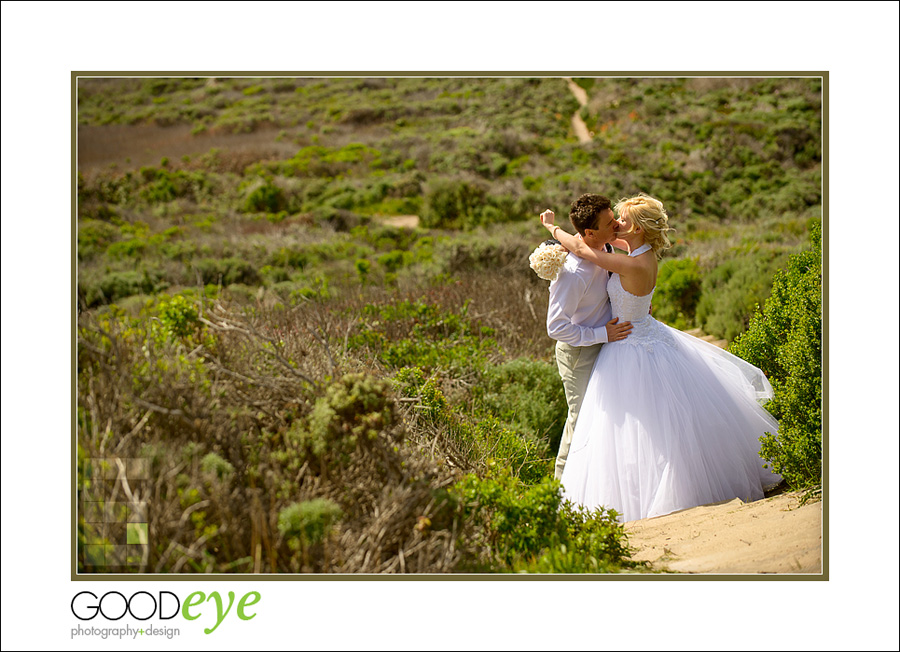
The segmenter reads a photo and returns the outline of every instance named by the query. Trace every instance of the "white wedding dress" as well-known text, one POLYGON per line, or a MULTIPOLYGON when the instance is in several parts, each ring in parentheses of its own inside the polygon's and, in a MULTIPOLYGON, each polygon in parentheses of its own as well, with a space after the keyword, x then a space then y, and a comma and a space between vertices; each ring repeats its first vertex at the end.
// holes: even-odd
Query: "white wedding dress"
POLYGON ((765 461, 759 457, 760 435, 777 432, 778 423, 757 401, 771 398, 772 390, 762 371, 728 352, 661 323, 648 314, 653 293, 638 297, 624 290, 618 274, 613 274, 607 285, 613 316, 632 323, 633 329, 626 339, 604 345, 596 359, 575 428, 570 451, 561 479, 565 498, 590 508, 601 506, 613 508, 624 522, 667 514, 682 509, 738 498, 746 502, 763 498, 765 489, 778 484, 782 478, 763 467, 765 461))

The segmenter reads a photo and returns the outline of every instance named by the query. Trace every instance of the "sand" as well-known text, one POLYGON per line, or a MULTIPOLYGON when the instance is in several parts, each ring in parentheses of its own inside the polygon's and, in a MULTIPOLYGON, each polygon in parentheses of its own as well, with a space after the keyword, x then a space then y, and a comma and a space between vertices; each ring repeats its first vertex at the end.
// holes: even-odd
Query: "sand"
POLYGON ((664 516, 630 522, 625 525, 629 543, 636 550, 632 559, 651 562, 651 570, 685 573, 726 574, 822 574, 822 501, 818 500, 799 505, 804 492, 790 492, 749 503, 736 499, 728 502, 692 508, 664 516))

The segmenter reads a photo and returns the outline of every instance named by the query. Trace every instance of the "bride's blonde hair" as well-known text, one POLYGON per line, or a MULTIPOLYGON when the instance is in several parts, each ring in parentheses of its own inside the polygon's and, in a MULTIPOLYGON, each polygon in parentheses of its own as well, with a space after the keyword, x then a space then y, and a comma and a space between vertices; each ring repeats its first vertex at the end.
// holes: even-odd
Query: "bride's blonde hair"
POLYGON ((614 207, 616 213, 621 216, 626 216, 632 220, 632 230, 639 225, 643 231, 645 243, 649 244, 658 258, 662 257, 662 252, 672 246, 666 234, 673 229, 668 226, 668 217, 664 205, 660 201, 641 192, 638 196, 620 200, 614 207))

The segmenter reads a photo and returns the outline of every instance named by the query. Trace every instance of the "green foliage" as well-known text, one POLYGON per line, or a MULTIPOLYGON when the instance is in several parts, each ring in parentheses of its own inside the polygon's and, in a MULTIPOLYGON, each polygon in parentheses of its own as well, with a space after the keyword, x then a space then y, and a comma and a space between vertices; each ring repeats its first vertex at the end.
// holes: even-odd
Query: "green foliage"
POLYGON ((203 258, 192 262, 193 266, 199 273, 204 284, 220 284, 224 286, 235 284, 256 284, 260 279, 256 268, 252 263, 236 258, 203 258))
POLYGON ((466 226, 473 226, 481 222, 482 212, 486 204, 487 190, 484 185, 462 181, 455 181, 445 180, 431 185, 425 195, 425 211, 422 217, 422 225, 429 228, 462 228, 466 226))
POLYGON ((606 573, 640 565, 628 559, 630 553, 624 531, 614 510, 601 507, 592 511, 564 500, 560 507, 560 520, 565 526, 565 536, 561 537, 563 543, 545 550, 536 558, 516 563, 513 568, 518 572, 545 573, 606 573))
POLYGON ((390 390, 390 385, 388 381, 363 374, 347 374, 327 389, 325 396, 316 401, 309 419, 308 431, 294 428, 306 450, 314 457, 330 462, 345 464, 351 454, 359 448, 370 449, 379 437, 387 437, 392 441, 402 441, 402 431, 397 428, 400 422, 390 390))
POLYGON ((628 551, 622 526, 616 522, 615 512, 603 510, 589 512, 562 501, 560 483, 550 478, 544 478, 539 484, 527 485, 504 471, 484 479, 469 474, 451 489, 462 510, 464 519, 481 527, 482 544, 488 551, 482 562, 488 569, 524 572, 608 572, 626 566, 628 551))
POLYGON ((822 318, 821 250, 821 224, 814 220, 810 228, 812 248, 789 258, 787 269, 777 272, 773 283, 772 292, 763 309, 754 314, 747 332, 740 336, 731 347, 732 352, 762 369, 774 388, 774 397, 766 407, 780 421, 778 434, 768 433, 763 439, 762 456, 771 462, 773 469, 780 474, 795 488, 809 487, 821 482, 821 424, 822 402, 821 334, 822 318))
POLYGON ((164 164, 161 168, 147 167, 141 168, 137 177, 134 182, 140 184, 139 197, 150 204, 164 204, 179 198, 189 198, 195 201, 201 201, 208 197, 216 188, 215 182, 205 173, 200 171, 168 170, 164 164))
POLYGON ((418 366, 428 369, 440 367, 452 373, 463 373, 474 368, 481 368, 489 356, 498 350, 497 342, 476 323, 472 322, 467 316, 468 304, 458 313, 443 311, 440 306, 422 301, 403 301, 382 306, 370 304, 363 308, 359 331, 347 340, 351 348, 367 347, 382 363, 391 368, 418 366))
POLYGON ((325 539, 335 524, 339 522, 344 515, 340 507, 332 501, 324 498, 317 498, 312 500, 291 504, 280 511, 278 518, 278 530, 285 537, 299 539, 303 544, 308 546, 318 544, 325 539))
POLYGON ((530 433, 517 432, 490 414, 470 414, 466 406, 452 406, 445 396, 436 376, 427 377, 423 369, 419 367, 408 367, 398 371, 394 381, 403 396, 418 399, 415 409, 417 421, 431 429, 442 432, 454 449, 459 451, 473 467, 484 469, 493 468, 507 469, 517 477, 530 484, 538 483, 549 475, 551 457, 547 442, 530 433))
POLYGON ((106 221, 91 219, 78 221, 78 254, 79 260, 89 260, 98 253, 103 251, 119 237, 119 230, 116 226, 106 221))
POLYGON ((145 269, 141 271, 132 271, 110 272, 104 275, 98 280, 94 282, 87 281, 79 286, 79 295, 88 308, 115 302, 123 298, 138 294, 147 294, 165 289, 167 284, 161 281, 159 274, 150 270, 145 269))
POLYGON ((494 416, 517 432, 539 439, 549 440, 549 450, 557 450, 568 411, 564 390, 555 366, 547 363, 525 359, 517 359, 497 365, 486 366, 482 380, 474 389, 473 394, 477 408, 481 412, 494 416))
POLYGON ((243 204, 243 210, 246 212, 256 212, 277 213, 285 209, 287 204, 284 193, 280 188, 270 181, 264 183, 254 188, 249 194, 243 204))
POLYGON ((200 328, 199 313, 196 306, 182 295, 176 295, 170 299, 162 301, 158 309, 159 319, 168 335, 174 338, 185 338, 196 332, 200 328))
POLYGON ((429 228, 454 229, 471 229, 479 226, 508 221, 525 217, 524 212, 514 199, 506 196, 490 194, 488 186, 481 182, 472 182, 442 178, 431 183, 424 196, 424 212, 422 216, 422 225, 429 228))
POLYGON ((368 280, 368 276, 371 270, 371 261, 364 259, 357 259, 354 265, 361 283, 365 284, 368 280))
POLYGON ((400 269, 410 264, 413 260, 413 254, 407 251, 395 250, 379 256, 378 263, 386 269, 390 273, 395 273, 400 269))
POLYGON ((702 279, 699 266, 696 259, 666 259, 659 267, 656 290, 653 299, 653 307, 654 317, 675 328, 685 329, 693 327, 695 311, 701 295, 702 279))
POLYGON ((451 415, 449 406, 438 381, 435 377, 426 378, 425 372, 419 367, 404 367, 397 372, 394 378, 394 384, 403 395, 408 398, 414 397, 419 400, 419 409, 418 416, 432 423, 449 422, 451 415))
POLYGON ((745 330, 756 307, 765 301, 770 291, 772 277, 785 258, 784 254, 772 251, 752 251, 735 251, 733 256, 707 274, 703 279, 701 296, 696 309, 696 319, 705 332, 730 340, 745 330))
POLYGON ((220 480, 227 480, 234 474, 234 467, 226 460, 214 452, 211 452, 204 456, 200 463, 201 468, 203 472, 220 480))

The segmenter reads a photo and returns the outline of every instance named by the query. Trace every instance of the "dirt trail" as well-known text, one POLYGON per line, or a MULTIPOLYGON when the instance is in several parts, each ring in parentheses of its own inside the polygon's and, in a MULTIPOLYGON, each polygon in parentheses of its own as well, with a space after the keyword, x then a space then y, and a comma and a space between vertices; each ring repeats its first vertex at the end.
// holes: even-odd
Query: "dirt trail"
POLYGON ((718 504, 698 507, 659 517, 630 522, 625 525, 630 545, 638 551, 632 557, 640 561, 649 561, 654 570, 688 573, 731 574, 818 574, 822 572, 822 501, 799 505, 803 492, 791 492, 744 504, 740 499, 718 504))
MULTIPOLYGON (((580 115, 580 110, 574 113, 572 117, 572 125, 578 139, 582 143, 592 142, 592 138, 591 134, 580 115)), ((586 105, 588 101, 587 92, 570 78, 563 78, 567 83, 570 90, 573 94, 581 107, 586 105)))
POLYGON ((718 338, 713 335, 707 335, 699 328, 688 330, 683 332, 710 343, 722 349, 726 349, 728 344, 727 340, 718 338))
POLYGON ((382 217, 376 217, 379 221, 387 225, 400 228, 418 228, 420 221, 419 215, 399 215, 398 216, 382 217))

